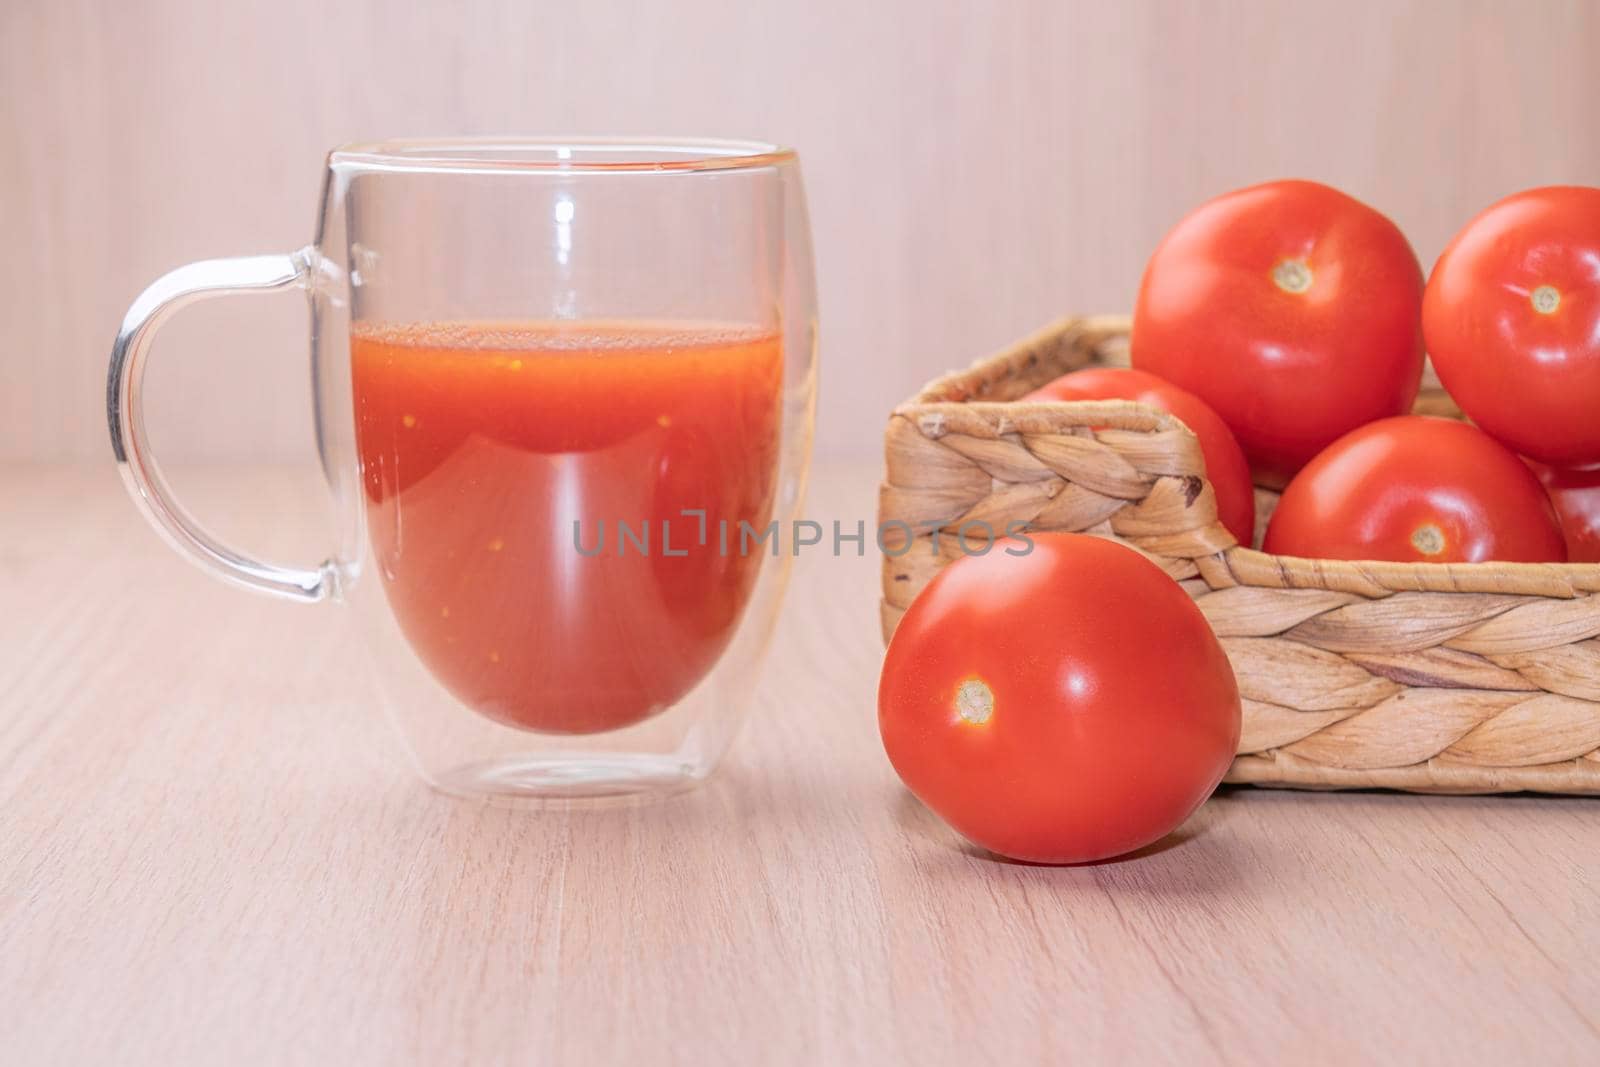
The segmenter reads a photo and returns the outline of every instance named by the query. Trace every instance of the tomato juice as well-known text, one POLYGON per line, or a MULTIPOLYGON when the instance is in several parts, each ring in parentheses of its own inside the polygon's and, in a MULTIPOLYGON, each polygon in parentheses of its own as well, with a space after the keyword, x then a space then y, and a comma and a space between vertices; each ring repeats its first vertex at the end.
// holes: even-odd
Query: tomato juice
POLYGON ((576 322, 457 322, 354 326, 351 349, 357 444, 374 570, 404 637, 435 677, 464 704, 504 724, 549 733, 593 733, 637 723, 677 702, 709 672, 737 629, 760 567, 762 552, 720 552, 714 532, 720 523, 764 527, 771 515, 778 464, 783 360, 778 334, 724 323, 576 322), (622 542, 620 525, 652 531, 654 543, 622 542))

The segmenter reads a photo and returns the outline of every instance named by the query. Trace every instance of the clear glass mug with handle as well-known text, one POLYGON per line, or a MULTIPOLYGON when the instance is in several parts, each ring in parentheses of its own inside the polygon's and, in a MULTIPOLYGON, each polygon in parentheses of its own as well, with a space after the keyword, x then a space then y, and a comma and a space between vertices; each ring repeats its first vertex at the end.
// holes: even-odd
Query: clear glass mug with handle
POLYGON ((388 142, 345 146, 329 154, 315 242, 294 253, 196 262, 163 276, 133 302, 111 354, 107 402, 113 448, 133 497, 174 547, 222 579, 292 600, 348 602, 370 650, 379 691, 426 780, 447 792, 512 798, 622 794, 677 789, 705 778, 728 748, 746 707, 784 589, 810 454, 816 373, 814 286, 807 218, 796 154, 771 144, 722 141, 502 139, 388 142), (204 295, 303 289, 312 309, 311 363, 318 450, 337 513, 338 544, 313 568, 265 563, 214 538, 175 500, 148 445, 140 388, 153 333, 170 312, 204 295))

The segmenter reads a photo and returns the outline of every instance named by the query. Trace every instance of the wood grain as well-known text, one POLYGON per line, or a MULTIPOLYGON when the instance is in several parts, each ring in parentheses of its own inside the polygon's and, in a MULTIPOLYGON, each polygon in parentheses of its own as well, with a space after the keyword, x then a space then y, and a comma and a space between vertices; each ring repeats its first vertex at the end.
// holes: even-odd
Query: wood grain
MULTIPOLYGON (((0 13, 0 361, 0 458, 101 457, 106 352, 129 301, 162 271, 202 257, 291 250, 310 238, 323 153, 348 140, 422 134, 607 132, 765 137, 799 145, 807 177, 819 266, 824 355, 819 453, 876 457, 884 414, 919 384, 1064 313, 1129 310, 1144 261, 1163 232, 1201 200, 1240 185, 1289 175, 1324 179, 1394 215, 1427 265, 1470 214, 1515 189, 1554 182, 1600 183, 1599 65, 1600 6, 1586 0, 1361 0, 1102 3, 1097 0, 1021 0, 984 4, 810 0, 804 3, 457 0, 415 5, 366 0, 212 3, 205 0, 6 0, 0 13)), ((175 457, 290 457, 310 455, 304 307, 289 293, 279 299, 219 302, 184 311, 161 335, 149 390, 157 444, 175 457)))
MULTIPOLYGON (((754 712, 724 771, 702 790, 650 806, 520 812, 450 801, 417 783, 371 702, 342 611, 268 602, 216 584, 175 558, 139 520, 108 468, 0 468, 0 1031, 8 1064, 350 1063, 929 1064, 1100 1062, 1595 1062, 1600 1047, 1600 821, 1593 801, 1224 791, 1169 840, 1123 862, 1058 870, 1001 863, 966 848, 897 785, 877 742, 872 702, 879 656, 876 558, 803 559, 754 712)), ((321 501, 308 469, 178 472, 196 510, 260 552, 306 560, 317 548, 321 501)), ((810 516, 851 522, 874 513, 875 466, 827 466, 816 472, 810 516)))

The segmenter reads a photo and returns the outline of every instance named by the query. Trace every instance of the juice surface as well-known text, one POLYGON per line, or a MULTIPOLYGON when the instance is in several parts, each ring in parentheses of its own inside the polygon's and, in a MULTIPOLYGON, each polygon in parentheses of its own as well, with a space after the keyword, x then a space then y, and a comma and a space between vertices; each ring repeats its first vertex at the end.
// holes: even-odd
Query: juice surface
POLYGON ((375 567, 401 631, 435 677, 468 706, 503 723, 546 732, 587 733, 623 727, 664 709, 685 695, 713 667, 741 619, 766 547, 739 552, 738 523, 762 530, 770 520, 778 462, 782 357, 778 335, 713 323, 435 323, 353 327, 351 341, 358 449, 375 567), (731 530, 726 553, 719 546, 718 523, 731 530), (705 543, 699 518, 685 509, 705 510, 705 543), (636 536, 622 540, 619 523, 636 536))

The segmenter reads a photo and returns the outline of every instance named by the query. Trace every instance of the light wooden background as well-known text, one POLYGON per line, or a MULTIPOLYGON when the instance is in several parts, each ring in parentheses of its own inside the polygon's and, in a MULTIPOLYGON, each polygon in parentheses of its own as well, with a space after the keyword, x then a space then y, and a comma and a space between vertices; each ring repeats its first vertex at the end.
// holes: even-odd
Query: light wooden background
MULTIPOLYGON (((1297 174, 1331 181, 1393 214, 1429 260, 1471 212, 1515 188, 1553 181, 1599 182, 1600 3, 1226 2, 1011 0, 1005 3, 699 0, 632 4, 608 0, 409 4, 370 0, 215 3, 208 0, 3 0, 0 36, 0 458, 99 457, 106 453, 101 394, 106 351, 127 302, 160 271, 199 257, 293 248, 309 239, 323 152, 344 140, 416 133, 653 132, 768 137, 800 146, 808 175, 820 266, 825 359, 819 451, 871 456, 887 408, 921 382, 1063 312, 1127 309, 1145 256, 1168 225, 1205 196, 1260 179, 1297 174)), ((167 333, 151 383, 158 446, 175 456, 294 458, 311 452, 301 303, 291 295, 188 311, 167 333)))
MULTIPOLYGON (((1600 826, 1593 800, 1544 797, 1447 797, 1225 789, 1168 839, 1119 862, 1067 869, 1006 864, 969 848, 902 789, 881 750, 871 703, 880 660, 875 557, 803 557, 747 725, 718 776, 697 791, 650 806, 511 811, 452 800, 423 788, 373 698, 347 611, 249 597, 190 568, 146 529, 105 467, 0 467, 0 862, 0 1062, 7 1066, 602 1065, 712 1067, 1029 1067, 1036 1064, 1590 1066, 1600 1062, 1600 826)), ((234 516, 242 542, 312 559, 314 515, 277 469, 217 468, 190 486, 202 512, 234 516)), ((871 513, 879 465, 866 460, 819 468, 809 512, 823 522, 871 513)))

